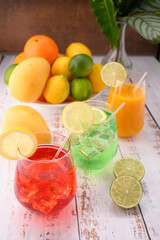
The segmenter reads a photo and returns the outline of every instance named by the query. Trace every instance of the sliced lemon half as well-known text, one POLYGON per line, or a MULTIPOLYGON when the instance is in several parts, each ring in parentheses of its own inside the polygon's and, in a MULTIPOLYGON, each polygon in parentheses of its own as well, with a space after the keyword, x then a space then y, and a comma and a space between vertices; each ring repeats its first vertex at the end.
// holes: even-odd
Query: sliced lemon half
POLYGON ((72 128, 71 134, 81 134, 83 133, 89 128, 93 125, 94 119, 94 113, 92 109, 87 103, 81 102, 76 101, 67 105, 64 109, 62 113, 62 124, 66 130, 70 131, 69 130, 72 128))
POLYGON ((101 77, 103 81, 106 85, 106 86, 111 87, 118 87, 124 84, 125 80, 126 82, 127 75, 126 71, 122 64, 115 62, 111 62, 104 65, 101 71, 101 77))
POLYGON ((103 123, 107 118, 107 116, 105 112, 103 110, 96 107, 92 107, 92 109, 94 112, 95 118, 94 119, 94 123, 92 124, 97 125, 103 123))
POLYGON ((16 160, 19 158, 20 154, 26 157, 29 157, 33 155, 37 148, 37 140, 34 134, 29 130, 25 128, 21 127, 14 127, 9 129, 0 135, 0 155, 1 155, 5 158, 9 159, 10 160, 16 160))

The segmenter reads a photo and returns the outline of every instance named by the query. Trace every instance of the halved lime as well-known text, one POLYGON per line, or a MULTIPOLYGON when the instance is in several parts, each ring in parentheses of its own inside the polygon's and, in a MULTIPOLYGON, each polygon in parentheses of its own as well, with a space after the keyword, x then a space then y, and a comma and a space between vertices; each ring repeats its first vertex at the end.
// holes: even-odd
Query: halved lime
POLYGON ((141 183, 134 178, 130 176, 120 176, 113 181, 110 190, 110 194, 113 201, 120 207, 128 209, 134 207, 139 204, 140 201, 142 197, 143 192, 141 183))
POLYGON ((92 109, 94 112, 95 117, 94 121, 94 125, 97 125, 103 123, 107 118, 107 116, 103 110, 96 107, 92 107, 92 109))
POLYGON ((117 62, 111 62, 104 65, 101 71, 101 77, 103 81, 106 85, 106 86, 111 87, 118 87, 122 85, 126 81, 127 75, 126 71, 122 64, 121 64, 117 62))
POLYGON ((68 104, 63 110, 62 115, 62 123, 65 129, 69 131, 73 127, 72 134, 81 134, 83 133, 89 128, 93 125, 94 119, 94 113, 91 107, 87 104, 83 102, 77 102, 79 101, 68 104))
POLYGON ((115 176, 115 177, 124 176, 131 176, 135 178, 139 181, 143 178, 145 171, 143 164, 138 160, 133 158, 120 158, 122 159, 118 159, 114 164, 113 168, 113 172, 115 176))

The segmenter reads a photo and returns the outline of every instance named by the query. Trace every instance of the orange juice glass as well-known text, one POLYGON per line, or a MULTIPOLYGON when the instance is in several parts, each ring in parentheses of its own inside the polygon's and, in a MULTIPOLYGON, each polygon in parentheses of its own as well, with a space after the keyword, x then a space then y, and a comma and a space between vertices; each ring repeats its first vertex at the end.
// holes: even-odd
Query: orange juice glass
POLYGON ((116 110, 120 105, 121 103, 125 102, 125 104, 123 108, 118 112, 116 116, 117 120, 117 124, 118 136, 121 137, 128 137, 132 136, 136 134, 143 128, 144 122, 145 97, 145 79, 143 80, 136 90, 134 90, 137 83, 140 79, 142 75, 143 74, 136 72, 127 70, 127 79, 125 83, 121 87, 115 88, 111 88, 110 91, 108 99, 108 103, 111 104, 116 110))

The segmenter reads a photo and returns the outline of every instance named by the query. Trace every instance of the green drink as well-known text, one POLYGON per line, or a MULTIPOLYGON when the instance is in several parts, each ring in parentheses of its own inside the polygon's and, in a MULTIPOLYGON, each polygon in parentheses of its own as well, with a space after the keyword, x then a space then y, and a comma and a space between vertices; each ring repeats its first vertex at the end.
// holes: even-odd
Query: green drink
POLYGON ((100 124, 94 125, 93 125, 84 133, 80 135, 72 135, 71 142, 71 150, 72 152, 75 165, 86 170, 94 170, 103 168, 109 161, 113 159, 117 152, 118 147, 117 128, 116 119, 114 115, 108 122, 107 118, 108 119, 114 111, 114 110, 110 104, 106 107, 110 110, 105 109, 106 105, 105 103, 98 101, 87 101, 86 103, 90 105, 100 109, 104 111, 107 116, 106 120, 100 124))

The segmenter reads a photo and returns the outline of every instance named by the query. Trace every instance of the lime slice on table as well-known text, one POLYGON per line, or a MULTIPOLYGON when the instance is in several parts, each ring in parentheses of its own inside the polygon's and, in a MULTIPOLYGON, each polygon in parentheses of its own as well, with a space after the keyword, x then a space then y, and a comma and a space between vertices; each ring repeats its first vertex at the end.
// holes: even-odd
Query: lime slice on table
POLYGON ((29 130, 25 128, 21 127, 14 127, 9 129, 0 135, 0 155, 1 155, 5 158, 6 158, 10 160, 17 160, 20 155, 20 154, 26 157, 29 157, 33 155, 37 148, 37 140, 34 134, 29 130))
POLYGON ((97 125, 103 123, 107 118, 107 116, 104 111, 96 107, 92 107, 92 109, 94 112, 95 117, 94 121, 94 125, 97 125))
POLYGON ((122 64, 115 62, 111 62, 104 65, 101 71, 101 77, 103 81, 106 85, 106 86, 111 87, 118 87, 122 85, 126 81, 127 75, 126 71, 122 64))
POLYGON ((141 183, 134 178, 130 176, 120 176, 113 181, 110 190, 110 194, 113 201, 119 206, 123 208, 129 208, 127 209, 134 207, 139 204, 140 201, 142 197, 142 194, 143 192, 141 183))
POLYGON ((68 130, 69 131, 72 127, 72 134, 81 134, 83 133, 89 128, 93 125, 94 119, 94 113, 91 107, 87 104, 83 102, 80 102, 76 101, 67 105, 63 110, 62 115, 62 124, 66 130, 68 130))
POLYGON ((135 178, 139 181, 143 178, 145 171, 143 164, 138 160, 133 158, 120 158, 122 159, 118 159, 114 164, 113 168, 113 172, 115 176, 115 177, 124 176, 131 176, 135 178))

